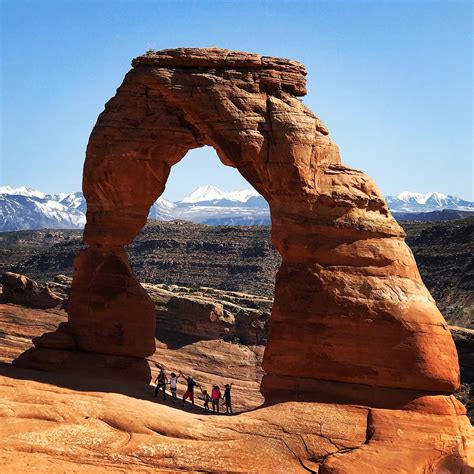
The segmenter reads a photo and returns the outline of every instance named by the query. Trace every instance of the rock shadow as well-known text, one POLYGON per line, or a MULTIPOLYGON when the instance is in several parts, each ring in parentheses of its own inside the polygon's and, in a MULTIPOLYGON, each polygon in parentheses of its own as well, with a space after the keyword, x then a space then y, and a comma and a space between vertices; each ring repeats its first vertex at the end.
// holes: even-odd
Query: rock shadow
MULTIPOLYGON (((83 373, 54 372, 28 368, 18 367, 14 365, 15 361, 11 364, 0 361, 0 375, 18 380, 32 381, 81 392, 91 392, 116 393, 137 399, 161 404, 178 410, 201 415, 228 416, 234 416, 251 410, 247 410, 227 415, 221 411, 219 414, 204 410, 202 401, 196 396, 196 403, 193 408, 191 403, 187 400, 183 408, 182 399, 182 393, 173 404, 170 392, 166 391, 166 400, 162 400, 161 390, 155 398, 155 386, 149 383, 131 380, 124 376, 122 379, 104 376, 104 374, 95 373, 92 367, 89 374, 83 373)), ((148 361, 143 361, 148 367, 148 361)))

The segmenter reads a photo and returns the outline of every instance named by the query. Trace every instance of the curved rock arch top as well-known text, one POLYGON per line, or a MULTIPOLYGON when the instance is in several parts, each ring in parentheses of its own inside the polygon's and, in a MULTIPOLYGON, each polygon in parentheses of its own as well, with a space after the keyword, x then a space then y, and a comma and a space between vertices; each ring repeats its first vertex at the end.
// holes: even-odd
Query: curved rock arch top
POLYGON ((455 348, 446 324, 420 278, 414 258, 404 241, 404 233, 391 215, 379 190, 366 175, 341 164, 337 146, 333 143, 324 124, 296 97, 305 95, 305 67, 296 61, 213 48, 166 50, 138 57, 115 95, 106 105, 91 134, 84 169, 83 188, 88 208, 84 239, 88 247, 76 257, 69 309, 69 326, 80 349, 101 353, 145 357, 154 352, 155 307, 132 273, 124 247, 130 243, 145 223, 150 206, 162 193, 171 168, 191 149, 206 145, 213 146, 223 164, 235 167, 267 200, 271 209, 273 243, 283 258, 276 280, 275 298, 264 362, 265 376, 261 390, 268 399, 310 399, 316 397, 337 401, 350 396, 355 401, 390 404, 384 394, 387 389, 406 389, 425 392, 452 393, 460 381, 455 348))

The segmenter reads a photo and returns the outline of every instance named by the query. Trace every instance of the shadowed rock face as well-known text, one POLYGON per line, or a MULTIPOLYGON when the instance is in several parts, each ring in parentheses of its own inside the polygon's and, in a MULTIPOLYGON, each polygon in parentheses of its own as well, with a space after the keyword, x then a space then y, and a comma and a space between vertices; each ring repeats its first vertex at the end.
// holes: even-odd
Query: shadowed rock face
POLYGON ((154 353, 154 306, 133 275, 124 248, 145 224, 149 208, 163 191, 172 165, 181 160, 190 149, 210 144, 224 164, 235 167, 267 200, 271 208, 273 243, 283 258, 277 277, 269 338, 263 365, 267 373, 261 389, 268 401, 280 397, 306 399, 328 382, 337 384, 336 393, 345 384, 432 392, 452 393, 460 383, 455 347, 445 322, 421 280, 413 256, 404 241, 404 233, 390 214, 380 191, 366 175, 341 164, 338 151, 323 123, 295 97, 305 94, 305 67, 294 61, 212 48, 166 50, 137 58, 116 94, 106 105, 89 139, 83 183, 88 209, 84 239, 89 247, 76 258, 69 310, 69 325, 79 348, 93 352, 141 357, 154 353))

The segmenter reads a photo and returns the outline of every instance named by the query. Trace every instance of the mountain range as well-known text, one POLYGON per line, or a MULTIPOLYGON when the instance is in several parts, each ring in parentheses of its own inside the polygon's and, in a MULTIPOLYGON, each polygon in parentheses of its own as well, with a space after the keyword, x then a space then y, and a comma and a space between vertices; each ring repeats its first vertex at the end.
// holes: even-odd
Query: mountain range
MULTIPOLYGON (((184 220, 211 225, 246 225, 271 224, 267 201, 252 188, 237 191, 225 192, 214 186, 208 185, 199 188, 181 200, 173 202, 161 197, 151 206, 149 218, 166 221, 177 220, 184 220)), ((56 229, 67 229, 82 228, 86 221, 86 203, 82 192, 48 194, 26 187, 14 188, 7 186, 0 186, 0 231, 11 231, 47 228, 56 229)), ((436 192, 426 193, 404 192, 397 195, 385 197, 394 216, 399 220, 440 220, 457 218, 474 213, 474 202, 465 201, 457 197, 436 192)))

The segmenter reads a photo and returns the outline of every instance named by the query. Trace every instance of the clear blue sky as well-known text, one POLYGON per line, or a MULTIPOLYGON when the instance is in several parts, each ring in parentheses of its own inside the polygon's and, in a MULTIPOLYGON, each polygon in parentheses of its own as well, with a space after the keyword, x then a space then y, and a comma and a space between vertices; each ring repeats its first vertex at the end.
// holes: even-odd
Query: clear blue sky
MULTIPOLYGON (((392 1, 184 1, 39 1, 1 0, 2 73, 2 111, 1 184, 15 186, 26 185, 48 192, 80 190, 86 143, 97 117, 130 68, 130 60, 149 48, 194 47, 216 46, 296 59, 306 64, 308 71, 308 95, 304 101, 327 125, 334 140, 339 144, 344 162, 371 175, 385 194, 394 194, 403 190, 426 192, 435 190, 473 200, 472 141, 472 2, 392 1)), ((164 196, 177 200, 201 184, 214 184, 227 191, 247 186, 236 170, 222 166, 211 148, 192 152, 173 170, 164 196)))

